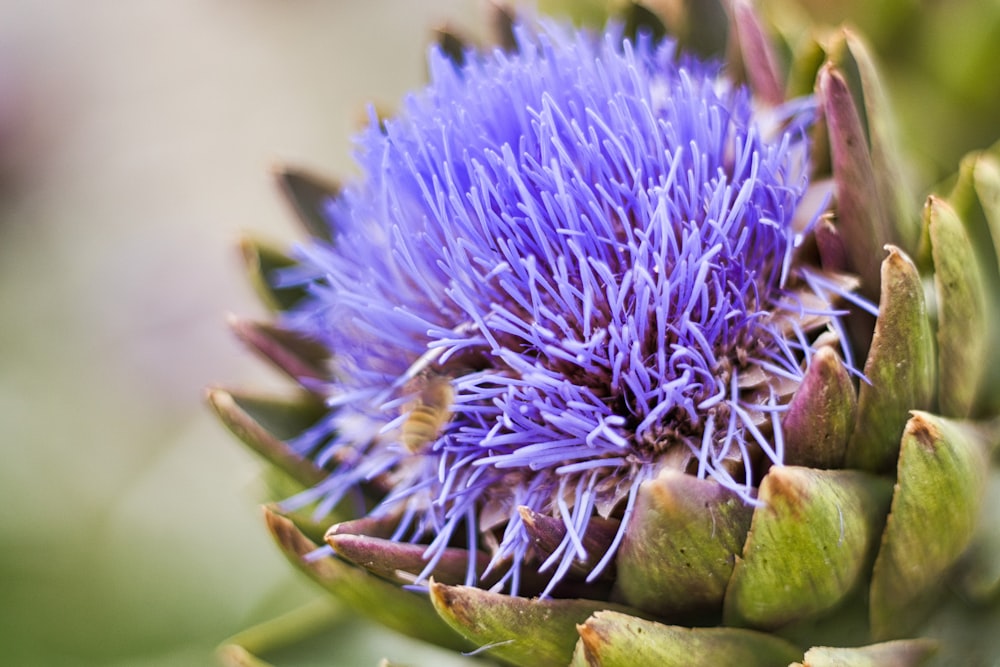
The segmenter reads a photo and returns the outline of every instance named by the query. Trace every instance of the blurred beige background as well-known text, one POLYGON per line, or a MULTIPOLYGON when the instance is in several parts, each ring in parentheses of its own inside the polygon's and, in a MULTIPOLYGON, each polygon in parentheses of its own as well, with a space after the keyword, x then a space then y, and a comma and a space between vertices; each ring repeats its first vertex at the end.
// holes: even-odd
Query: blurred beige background
MULTIPOLYGON (((307 590, 281 561, 259 522, 258 463, 212 419, 202 404, 203 387, 209 383, 276 385, 280 383, 232 340, 224 324, 224 313, 261 314, 243 278, 235 242, 245 230, 289 241, 297 229, 270 181, 269 166, 286 161, 338 173, 350 172, 350 136, 367 100, 393 100, 422 81, 427 28, 447 19, 472 26, 484 10, 476 0, 414 2, 319 0, 2 0, 0 4, 0 438, 0 663, 14 665, 212 665, 211 649, 227 635, 305 600, 307 590)), ((374 664, 383 647, 371 647, 374 655, 341 664, 374 664)))

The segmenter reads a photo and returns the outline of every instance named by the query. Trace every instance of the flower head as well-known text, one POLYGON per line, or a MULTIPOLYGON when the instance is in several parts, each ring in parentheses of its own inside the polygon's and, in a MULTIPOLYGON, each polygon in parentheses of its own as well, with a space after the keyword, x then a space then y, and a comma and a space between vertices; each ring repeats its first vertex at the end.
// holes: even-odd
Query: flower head
MULTIPOLYGON (((305 283, 309 296, 288 314, 290 324, 332 350, 328 417, 292 443, 300 453, 330 468, 329 477, 297 500, 316 501, 323 514, 359 483, 381 478, 389 491, 375 513, 399 513, 395 539, 427 543, 428 573, 447 546, 464 536, 471 551, 492 549, 489 570, 504 568, 503 582, 516 592, 522 566, 552 570, 549 591, 577 560, 591 559, 590 579, 609 565, 641 484, 667 467, 714 479, 751 501, 763 470, 783 463, 780 416, 816 349, 815 332, 838 320, 829 295, 842 289, 794 261, 810 220, 798 212, 806 189, 808 101, 780 109, 756 109, 747 90, 729 81, 718 65, 679 56, 672 43, 640 38, 633 44, 612 28, 602 39, 545 24, 539 31, 519 26, 516 53, 469 54, 462 67, 432 51, 430 87, 406 100, 397 118, 374 122, 357 140, 363 175, 328 207, 333 241, 299 248, 301 265, 285 274, 286 283, 305 283), (566 529, 558 548, 539 554, 528 524, 535 514, 558 518, 566 529), (582 544, 594 522, 611 522, 597 559, 582 544)), ((469 584, 481 575, 470 558, 469 584)))
POLYGON ((862 40, 845 28, 793 49, 786 82, 753 6, 737 0, 723 14, 701 14, 698 2, 662 15, 631 3, 623 24, 597 36, 552 25, 519 23, 501 8, 494 23, 506 52, 464 51, 452 35, 431 56, 431 83, 389 120, 375 118, 358 140, 361 176, 343 189, 296 170, 279 172, 279 181, 312 238, 292 256, 249 241, 242 247, 258 289, 281 319, 276 323, 233 321, 238 336, 306 389, 287 399, 213 389, 209 401, 229 428, 297 485, 298 494, 265 512, 268 528, 289 560, 349 606, 395 629, 455 650, 476 650, 517 665, 630 664, 637 658, 666 665, 865 663, 920 665, 935 649, 930 637, 947 624, 963 631, 940 645, 966 659, 968 638, 967 621, 997 600, 996 514, 986 496, 1000 478, 990 462, 1000 442, 1000 376, 991 372, 1000 308, 988 295, 997 287, 998 147, 969 156, 947 193, 929 197, 919 222, 907 192, 876 67, 862 40), (698 34, 727 34, 727 66, 683 56, 676 42, 650 37, 680 26, 694 49, 698 34), (796 91, 816 94, 786 102, 796 91))

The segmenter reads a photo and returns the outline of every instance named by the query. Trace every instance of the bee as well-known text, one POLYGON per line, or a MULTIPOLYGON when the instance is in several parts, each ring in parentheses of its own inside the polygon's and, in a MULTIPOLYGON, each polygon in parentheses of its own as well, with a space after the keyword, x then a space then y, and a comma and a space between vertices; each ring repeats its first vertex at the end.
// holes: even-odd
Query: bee
POLYGON ((401 427, 400 440, 407 450, 414 453, 437 438, 451 417, 455 393, 448 376, 424 374, 415 379, 420 382, 420 388, 414 400, 406 406, 408 413, 401 427))

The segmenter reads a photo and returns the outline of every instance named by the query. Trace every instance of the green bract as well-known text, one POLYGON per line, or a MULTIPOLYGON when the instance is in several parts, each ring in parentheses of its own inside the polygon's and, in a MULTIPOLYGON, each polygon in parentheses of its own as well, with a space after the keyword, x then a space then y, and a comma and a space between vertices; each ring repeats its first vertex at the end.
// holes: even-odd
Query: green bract
MULTIPOLYGON (((314 522, 307 509, 283 515, 274 505, 265 509, 268 528, 289 560, 343 603, 395 630, 456 651, 477 651, 477 658, 519 665, 680 665, 839 666, 995 663, 1000 651, 990 629, 1000 617, 1000 482, 995 453, 1000 435, 1000 235, 1000 145, 966 157, 956 178, 920 202, 905 186, 903 162, 875 64, 863 41, 847 28, 773 44, 748 2, 682 2, 660 12, 635 5, 622 7, 629 28, 680 32, 683 43, 703 52, 726 47, 730 67, 766 103, 813 91, 821 114, 814 130, 813 181, 831 183, 834 202, 817 225, 815 243, 797 250, 879 306, 877 319, 857 310, 846 319, 846 330, 823 339, 781 421, 786 465, 774 467, 761 479, 753 506, 714 481, 668 469, 641 485, 613 567, 572 595, 541 599, 512 596, 462 585, 469 554, 462 547, 444 549, 427 593, 404 589, 424 568, 424 546, 393 542, 394 518, 369 519, 345 504, 324 521, 314 522), (854 354, 858 379, 842 357, 840 341, 854 354), (307 558, 325 541, 337 553, 307 558)), ((331 352, 275 324, 236 321, 232 329, 250 348, 301 383, 300 394, 276 400, 213 388, 208 401, 226 425, 271 465, 278 496, 313 486, 325 477, 322 468, 298 455, 284 442, 316 421, 326 408, 308 380, 324 377, 331 352)), ((278 283, 275 270, 295 264, 284 252, 247 240, 243 255, 263 299, 276 312, 287 311, 303 294, 278 283)), ((302 171, 279 172, 278 182, 308 232, 324 236, 323 204, 338 188, 302 171)), ((563 523, 524 507, 520 515, 540 550, 554 550, 566 534, 563 523)), ((584 547, 606 548, 617 527, 611 521, 588 532, 584 547)), ((229 646, 220 654, 228 664, 259 664, 245 650, 229 646)), ((374 483, 363 488, 365 505, 373 505, 387 490, 374 483)), ((510 45, 510 16, 500 13, 500 42, 510 45)), ((453 54, 463 53, 455 36, 444 35, 453 54)))

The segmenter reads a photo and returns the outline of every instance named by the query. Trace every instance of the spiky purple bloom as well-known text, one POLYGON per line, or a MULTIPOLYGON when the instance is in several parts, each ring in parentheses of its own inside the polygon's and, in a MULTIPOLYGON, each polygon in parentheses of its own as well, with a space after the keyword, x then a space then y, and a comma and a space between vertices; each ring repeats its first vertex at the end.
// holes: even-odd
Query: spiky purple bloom
MULTIPOLYGON (((516 593, 524 566, 551 572, 548 592, 585 553, 582 539, 597 516, 620 522, 591 579, 609 564, 628 522, 638 486, 667 465, 716 480, 753 503, 754 489, 766 467, 783 463, 779 418, 814 350, 817 329, 838 324, 828 285, 793 261, 806 227, 795 215, 808 184, 805 128, 811 119, 808 105, 759 113, 746 89, 730 82, 718 66, 678 55, 673 42, 627 41, 613 28, 602 38, 547 25, 539 30, 519 28, 517 53, 470 54, 461 68, 436 51, 430 57, 431 85, 406 100, 397 118, 373 125, 358 138, 361 179, 349 185, 328 210, 335 244, 314 242, 299 250, 302 266, 285 279, 308 285, 309 297, 288 317, 298 330, 326 344, 335 356, 328 386, 330 416, 291 444, 332 471, 327 479, 295 502, 316 502, 323 515, 354 487, 377 478, 390 491, 375 512, 400 514, 396 539, 427 543, 428 573, 447 545, 488 551, 508 590, 516 593), (566 530, 562 545, 551 554, 536 554, 519 507, 563 520, 566 530)), ((470 557, 469 584, 481 576, 470 557)))

